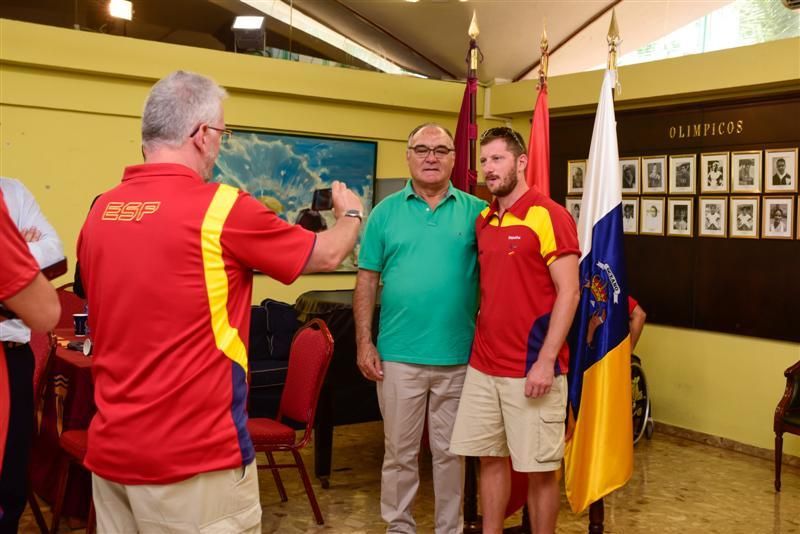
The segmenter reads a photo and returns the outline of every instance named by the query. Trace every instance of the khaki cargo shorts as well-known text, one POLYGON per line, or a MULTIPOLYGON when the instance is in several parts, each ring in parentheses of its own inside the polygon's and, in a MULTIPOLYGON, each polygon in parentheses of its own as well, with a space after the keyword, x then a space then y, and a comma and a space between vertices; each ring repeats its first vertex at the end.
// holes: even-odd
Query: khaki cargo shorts
POLYGON ((544 472, 558 470, 563 459, 567 394, 566 376, 556 376, 548 394, 537 399, 525 397, 524 392, 525 378, 498 377, 487 375, 469 366, 467 373, 450 445, 451 453, 467 456, 510 456, 514 470, 521 472, 544 472))

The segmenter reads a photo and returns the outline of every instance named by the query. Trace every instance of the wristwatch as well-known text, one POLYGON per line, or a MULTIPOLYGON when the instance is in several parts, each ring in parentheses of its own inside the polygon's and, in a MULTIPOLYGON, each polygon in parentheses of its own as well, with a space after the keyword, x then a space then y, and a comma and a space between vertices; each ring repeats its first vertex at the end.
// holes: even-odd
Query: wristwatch
POLYGON ((363 214, 360 210, 354 209, 347 209, 343 215, 346 217, 349 217, 358 218, 360 222, 363 222, 363 214))

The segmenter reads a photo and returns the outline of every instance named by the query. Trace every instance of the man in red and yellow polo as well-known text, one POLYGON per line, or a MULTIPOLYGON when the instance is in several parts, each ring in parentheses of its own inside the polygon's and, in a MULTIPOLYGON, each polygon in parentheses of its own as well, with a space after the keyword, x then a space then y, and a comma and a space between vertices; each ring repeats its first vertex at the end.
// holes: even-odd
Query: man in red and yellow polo
POLYGON ((569 353, 565 342, 578 302, 578 240, 574 221, 565 209, 535 189, 529 189, 525 181, 527 158, 524 143, 518 133, 508 128, 492 128, 482 135, 480 161, 488 189, 496 199, 476 220, 481 300, 472 352, 451 442, 452 453, 481 457, 480 490, 484 534, 502 533, 504 514, 510 491, 509 455, 515 471, 528 473, 528 498, 532 531, 545 534, 555 532, 560 497, 556 474, 563 456, 569 353))
POLYGON ((253 268, 287 285, 303 273, 334 269, 354 247, 361 218, 342 216, 349 212, 361 213, 360 200, 341 183, 333 183, 334 211, 338 221, 332 230, 318 234, 287 224, 249 195, 227 185, 209 182, 225 130, 222 102, 227 93, 209 78, 179 70, 156 83, 148 96, 142 119, 142 140, 145 163, 126 168, 121 184, 97 198, 80 233, 77 250, 89 307, 97 413, 91 422, 85 464, 93 473, 93 492, 99 532, 260 532, 260 506, 253 447, 246 428, 247 349, 253 268))

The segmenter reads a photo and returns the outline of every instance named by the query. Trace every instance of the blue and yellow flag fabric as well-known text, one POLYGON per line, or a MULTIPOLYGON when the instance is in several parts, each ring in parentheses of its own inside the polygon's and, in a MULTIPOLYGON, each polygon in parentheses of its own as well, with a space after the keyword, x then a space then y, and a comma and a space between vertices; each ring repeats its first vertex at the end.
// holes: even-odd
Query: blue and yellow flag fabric
POLYGON ((629 323, 621 206, 621 183, 615 117, 612 92, 616 71, 606 70, 597 110, 588 162, 578 230, 581 249, 580 272, 581 296, 570 339, 571 350, 569 380, 570 421, 574 424, 565 452, 565 477, 566 493, 572 509, 577 513, 626 483, 632 474, 633 454, 629 323))

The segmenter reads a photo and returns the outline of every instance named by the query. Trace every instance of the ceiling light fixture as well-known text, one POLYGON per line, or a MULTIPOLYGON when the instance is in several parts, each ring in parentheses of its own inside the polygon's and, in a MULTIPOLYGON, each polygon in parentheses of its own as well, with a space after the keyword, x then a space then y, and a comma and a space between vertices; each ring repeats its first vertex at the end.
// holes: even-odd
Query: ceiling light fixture
POLYGON ((131 0, 110 0, 108 6, 109 13, 112 17, 131 21, 133 12, 131 0))
POLYGON ((262 28, 264 23, 264 16, 237 16, 234 21, 233 27, 231 28, 235 30, 239 29, 246 30, 258 30, 262 28))

